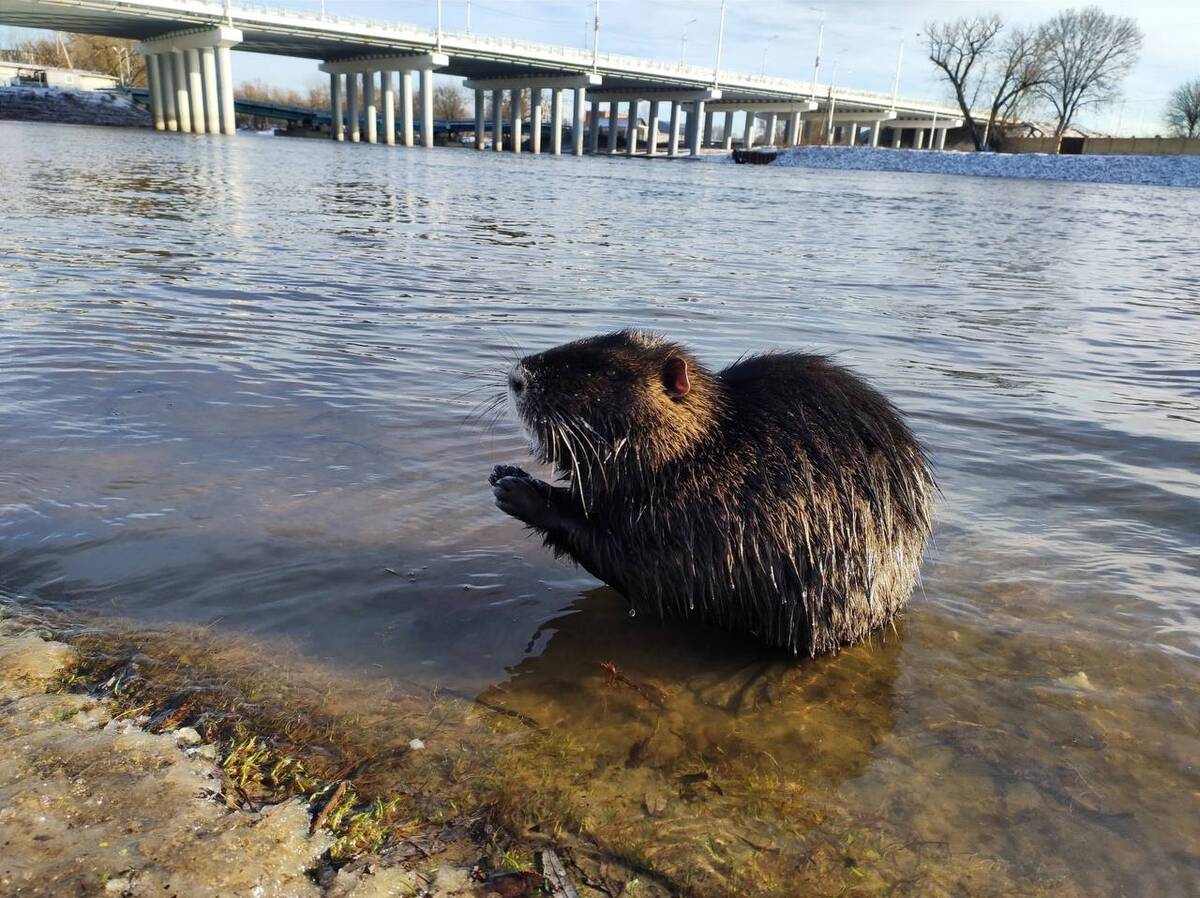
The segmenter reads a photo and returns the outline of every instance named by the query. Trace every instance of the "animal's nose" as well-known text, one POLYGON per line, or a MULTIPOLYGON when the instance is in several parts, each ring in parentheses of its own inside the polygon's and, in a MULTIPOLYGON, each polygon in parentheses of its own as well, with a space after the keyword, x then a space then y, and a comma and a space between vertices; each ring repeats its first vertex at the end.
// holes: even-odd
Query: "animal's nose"
POLYGON ((515 395, 520 395, 525 390, 527 379, 525 373, 518 369, 514 369, 509 376, 509 384, 510 388, 515 395))

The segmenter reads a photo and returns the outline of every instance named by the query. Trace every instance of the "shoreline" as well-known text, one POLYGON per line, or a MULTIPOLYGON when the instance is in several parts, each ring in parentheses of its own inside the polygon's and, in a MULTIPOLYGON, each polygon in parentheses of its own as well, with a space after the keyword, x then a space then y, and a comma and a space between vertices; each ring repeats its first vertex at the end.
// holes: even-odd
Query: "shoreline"
MULTIPOLYGON (((561 860, 550 845, 519 847, 502 837, 478 812, 453 820, 410 820, 391 828, 381 810, 400 800, 376 795, 362 812, 352 774, 324 784, 308 779, 299 761, 274 755, 271 735, 237 724, 240 740, 207 739, 180 714, 164 715, 123 687, 120 673, 97 683, 88 650, 56 639, 39 623, 0 617, 0 840, 6 860, 0 864, 0 891, 18 898, 67 894, 216 896, 252 894, 259 898, 373 898, 377 896, 452 898, 532 895, 544 878, 522 859, 533 859, 560 888, 546 894, 584 898, 605 893, 574 888, 561 860)), ((190 716, 211 715, 211 706, 190 716)), ((410 749, 424 748, 414 737, 410 749)))

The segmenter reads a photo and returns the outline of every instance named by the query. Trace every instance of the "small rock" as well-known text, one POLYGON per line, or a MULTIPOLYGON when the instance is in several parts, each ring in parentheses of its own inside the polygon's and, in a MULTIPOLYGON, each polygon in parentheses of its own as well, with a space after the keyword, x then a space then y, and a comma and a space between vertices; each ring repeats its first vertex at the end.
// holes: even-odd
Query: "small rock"
POLYGON ((412 750, 421 750, 425 748, 425 743, 421 739, 417 738, 412 738, 409 743, 409 748, 412 750))
POLYGON ((1087 691, 1094 691, 1095 687, 1090 681, 1085 671, 1080 671, 1073 675, 1061 678, 1057 681, 1062 685, 1087 691))
POLYGON ((468 870, 445 866, 438 868, 433 881, 431 890, 435 895, 448 894, 453 894, 465 891, 471 888, 472 883, 468 870))
POLYGON ((203 741, 201 736, 194 728, 185 726, 178 729, 173 734, 176 740, 179 744, 192 746, 198 745, 203 741))
POLYGON ((132 891, 133 883, 131 875, 122 875, 109 879, 105 884, 104 890, 108 894, 124 894, 132 891))
POLYGON ((644 794, 643 807, 648 816, 656 816, 660 815, 666 810, 667 804, 667 800, 666 796, 660 793, 654 793, 648 792, 644 794))
POLYGON ((217 747, 210 743, 201 745, 189 751, 191 755, 215 762, 218 758, 218 752, 217 747))
POLYGON ((9 697, 43 691, 53 683, 74 661, 76 657, 74 650, 62 643, 44 640, 32 633, 0 641, 0 692, 9 697))

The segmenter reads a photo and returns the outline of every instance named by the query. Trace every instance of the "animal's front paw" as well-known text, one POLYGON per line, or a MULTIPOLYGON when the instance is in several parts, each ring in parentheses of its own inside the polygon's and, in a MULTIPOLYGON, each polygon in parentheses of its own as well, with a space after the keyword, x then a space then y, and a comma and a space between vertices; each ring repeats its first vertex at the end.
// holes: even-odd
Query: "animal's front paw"
POLYGON ((509 475, 498 478, 493 484, 496 506, 507 514, 529 524, 537 525, 547 512, 547 496, 545 485, 521 472, 523 476, 509 475))
POLYGON ((502 478, 511 477, 527 480, 532 480, 531 476, 521 468, 510 465, 496 465, 489 477, 489 484, 494 487, 502 478))

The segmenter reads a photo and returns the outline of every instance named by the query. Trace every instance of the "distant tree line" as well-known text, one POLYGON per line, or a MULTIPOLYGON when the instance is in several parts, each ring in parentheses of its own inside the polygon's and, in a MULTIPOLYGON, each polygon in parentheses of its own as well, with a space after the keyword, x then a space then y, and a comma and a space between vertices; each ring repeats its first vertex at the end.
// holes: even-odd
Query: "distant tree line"
POLYGON ((1137 60, 1144 37, 1134 18, 1113 15, 1093 6, 1062 11, 1040 26, 1025 28, 1007 25, 997 14, 978 15, 947 22, 928 22, 925 31, 929 58, 950 84, 976 150, 1000 138, 1004 125, 1014 121, 1025 106, 1039 106, 1049 112, 1055 121, 1054 136, 1061 137, 1082 110, 1111 102, 1119 93, 1122 82, 1137 60), (986 118, 981 122, 974 113, 986 110, 986 118))

